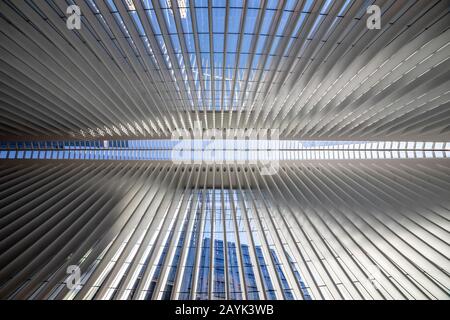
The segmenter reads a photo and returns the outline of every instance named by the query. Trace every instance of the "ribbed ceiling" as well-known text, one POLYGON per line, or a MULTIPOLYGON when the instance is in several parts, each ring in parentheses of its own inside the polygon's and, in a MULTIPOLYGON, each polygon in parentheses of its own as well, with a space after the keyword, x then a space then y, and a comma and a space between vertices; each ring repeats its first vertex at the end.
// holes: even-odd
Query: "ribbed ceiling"
POLYGON ((0 223, 0 297, 20 299, 225 299, 447 299, 450 286, 448 252, 449 246, 450 172, 447 160, 395 160, 352 162, 309 161, 284 166, 277 175, 261 175, 257 168, 232 165, 194 167, 142 162, 102 163, 85 162, 0 165, 1 218, 0 223), (80 266, 83 275, 80 288, 70 291, 65 284, 68 265, 80 266))
POLYGON ((6 1, 0 1, 0 135, 9 138, 20 136, 39 137, 100 137, 167 138, 176 128, 192 129, 198 120, 203 128, 276 128, 288 139, 406 140, 447 141, 449 136, 449 73, 450 33, 447 1, 365 1, 359 0, 333 1, 236 1, 162 0, 54 1, 6 1), (380 30, 368 30, 366 8, 372 4, 378 5, 382 12, 380 30), (71 4, 79 5, 81 12, 81 29, 68 30, 66 8, 71 4))
POLYGON ((0 0, 0 299, 448 299, 450 290, 450 59, 450 40, 448 0, 419 0, 229 0, 0 0), (381 30, 367 28, 369 5, 381 7, 381 30), (81 29, 69 29, 67 6, 80 6, 81 29), (190 137, 182 136, 188 155, 178 157, 179 136, 190 131, 190 137), (71 267, 79 271, 77 286, 71 287, 71 267))

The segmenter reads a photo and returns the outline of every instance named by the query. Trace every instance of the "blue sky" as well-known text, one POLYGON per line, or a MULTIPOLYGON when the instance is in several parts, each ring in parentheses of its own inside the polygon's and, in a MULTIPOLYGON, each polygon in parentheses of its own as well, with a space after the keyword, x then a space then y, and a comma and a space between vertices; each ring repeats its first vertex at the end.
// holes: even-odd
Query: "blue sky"
MULTIPOLYGON (((261 10, 261 0, 247 0, 247 11, 244 17, 243 1, 235 0, 229 1, 229 14, 226 15, 226 1, 212 0, 212 31, 210 26, 207 0, 178 0, 182 31, 177 29, 175 18, 167 0, 143 0, 143 6, 149 25, 158 45, 157 49, 151 46, 143 21, 133 6, 128 5, 128 12, 148 54, 144 59, 150 59, 155 68, 169 70, 174 88, 178 93, 174 99, 182 107, 203 110, 242 110, 250 106, 260 79, 260 86, 264 85, 265 78, 274 67, 274 59, 280 59, 279 49, 285 37, 290 38, 280 54, 285 57, 290 54, 290 50, 298 37, 312 37, 333 3, 333 0, 327 0, 320 9, 320 13, 309 34, 302 34, 301 28, 312 11, 314 0, 307 0, 298 19, 292 21, 293 11, 297 4, 297 0, 287 0, 283 6, 279 0, 269 0, 262 20, 261 29, 257 30, 256 19, 261 10), (276 10, 283 11, 274 32, 274 38, 270 41, 270 28, 274 22, 276 10), (159 64, 155 54, 163 56, 164 65, 159 64), (195 35, 199 42, 199 52, 195 48, 195 35), (183 43, 187 50, 186 55, 182 55, 183 43), (189 73, 193 78, 193 84, 189 82, 189 73), (194 26, 192 14, 195 14, 196 23, 194 26), (289 27, 294 24, 294 28, 288 32, 289 27), (255 45, 254 56, 252 50, 252 45, 255 45), (161 9, 162 15, 155 14, 161 9), (212 32, 212 38, 210 42, 210 31, 212 32), (155 9, 154 4, 160 5, 155 9), (172 57, 168 52, 173 52, 172 57)), ((134 51, 139 55, 120 14, 113 0, 107 0, 108 6, 134 51)), ((101 16, 94 1, 89 0, 90 7, 101 21, 101 16)), ((347 0, 340 10, 340 14, 345 12, 352 0, 347 0)))

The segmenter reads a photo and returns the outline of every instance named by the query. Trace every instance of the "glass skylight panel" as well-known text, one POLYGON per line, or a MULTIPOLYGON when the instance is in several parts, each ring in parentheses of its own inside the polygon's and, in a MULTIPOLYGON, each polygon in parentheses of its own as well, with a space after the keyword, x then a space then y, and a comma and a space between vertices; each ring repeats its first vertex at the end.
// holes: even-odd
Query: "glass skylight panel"
POLYGON ((269 33, 270 28, 276 11, 272 10, 267 10, 264 12, 264 16, 260 32, 260 35, 268 35, 269 33))
POLYGON ((316 19, 307 36, 308 39, 310 39, 314 38, 314 36, 321 23, 324 18, 324 16, 322 15, 318 15, 316 19))
POLYGON ((344 4, 341 8, 339 12, 338 11, 338 16, 343 16, 348 8, 350 4, 353 0, 346 0, 344 4))
POLYGON ((450 147, 448 143, 439 142, 431 143, 434 147, 427 148, 430 144, 426 142, 401 142, 394 145, 389 142, 363 142, 357 143, 353 141, 304 141, 282 140, 191 140, 108 140, 74 141, 58 143, 50 142, 3 142, 0 151, 0 159, 88 159, 121 160, 144 160, 185 161, 196 159, 207 161, 239 161, 249 159, 299 160, 342 159, 378 159, 391 158, 395 159, 412 158, 444 158, 450 156, 450 147))
POLYGON ((173 15, 171 11, 173 10, 169 9, 162 9, 164 20, 166 24, 167 30, 169 34, 177 34, 176 24, 175 23, 173 15))
MULTIPOLYGON (((308 51, 311 42, 320 28, 328 27, 323 40, 327 38, 350 9, 359 4, 352 0, 337 1, 327 0, 316 2, 309 0, 299 2, 294 0, 281 1, 271 0, 264 2, 264 12, 261 8, 263 2, 256 0, 244 1, 202 0, 113 0, 99 1, 87 0, 88 14, 83 15, 83 23, 89 25, 89 32, 95 31, 90 20, 91 13, 96 17, 110 37, 118 52, 131 67, 131 71, 140 74, 140 68, 149 73, 154 82, 156 94, 170 101, 163 101, 164 108, 196 110, 236 111, 257 108, 265 94, 264 89, 272 87, 268 82, 274 74, 279 74, 275 81, 282 81, 283 71, 289 71, 283 63, 291 60, 283 59, 279 65, 278 53, 286 58, 294 46, 300 51, 294 53, 301 56, 308 51), (140 58, 135 63, 131 63, 135 58, 129 56, 130 48, 123 48, 123 36, 127 40, 135 55, 140 58), (337 17, 331 17, 332 26, 323 26, 323 20, 329 15, 331 10, 337 12, 337 17), (302 30, 307 20, 309 26, 308 30, 302 30), (153 68, 159 69, 157 73, 151 74, 153 68), (271 70, 276 64, 281 69, 271 70), (176 21, 181 23, 181 28, 177 28, 176 21), (155 34, 147 34, 148 29, 155 34), (302 12, 293 12, 298 8, 302 12), (279 48, 282 43, 286 48, 279 48), (297 19, 289 19, 295 15, 297 19), (305 41, 305 36, 311 39, 305 41), (301 43, 301 48, 295 46, 301 43)), ((116 129, 111 128, 110 132, 136 134, 141 131, 145 133, 145 128, 139 129, 132 121, 130 126, 125 119, 123 124, 115 123, 116 129)), ((272 104, 276 109, 270 116, 286 115, 284 107, 272 104)), ((65 14, 51 0, 48 5, 63 19, 65 14)), ((104 30, 92 33, 97 40, 110 40, 104 38, 104 30)), ((101 43, 114 60, 117 56, 110 51, 110 44, 101 43)), ((98 136, 105 132, 103 127, 90 129, 98 136)), ((28 3, 37 12, 45 17, 39 6, 28 3)), ((292 59, 294 64, 300 62, 296 59, 292 59)), ((85 130, 85 134, 89 135, 89 129, 85 130)), ((317 133, 325 133, 321 128, 317 133)), ((290 106, 295 102, 288 100, 290 106)), ((152 90, 152 84, 148 88, 152 90)))
POLYGON ((147 15, 149 19, 150 24, 152 28, 153 33, 156 35, 160 35, 162 34, 161 31, 156 15, 154 10, 147 10, 147 15))
POLYGON ((292 12, 286 11, 287 10, 283 11, 280 21, 277 28, 276 35, 277 37, 287 36, 285 33, 285 29, 289 20, 289 18, 292 14, 292 12))
POLYGON ((268 53, 272 56, 275 55, 278 48, 279 43, 281 42, 282 38, 277 36, 278 37, 274 37, 272 42, 271 45, 270 53, 268 53))
POLYGON ((98 14, 99 12, 99 11, 96 4, 93 0, 87 0, 87 3, 88 5, 95 14, 98 14))
POLYGON ((326 0, 326 1, 323 5, 320 11, 321 14, 325 14, 329 12, 328 11, 333 1, 334 0, 326 0))
POLYGON ((303 12, 310 12, 311 9, 314 3, 314 0, 306 0, 306 1, 303 8, 303 12))

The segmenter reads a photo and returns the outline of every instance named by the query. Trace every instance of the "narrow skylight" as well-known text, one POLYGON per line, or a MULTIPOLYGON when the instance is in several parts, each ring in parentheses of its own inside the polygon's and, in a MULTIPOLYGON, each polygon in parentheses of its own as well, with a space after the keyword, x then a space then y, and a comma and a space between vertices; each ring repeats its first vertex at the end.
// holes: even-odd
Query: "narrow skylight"
POLYGON ((187 140, 100 140, 78 141, 36 141, 2 142, 0 148, 0 159, 57 159, 120 160, 153 160, 176 161, 187 163, 191 161, 202 161, 219 163, 223 161, 280 160, 302 160, 365 159, 396 159, 419 158, 450 158, 450 142, 422 142, 388 141, 375 142, 365 141, 311 141, 289 140, 200 140, 187 140))

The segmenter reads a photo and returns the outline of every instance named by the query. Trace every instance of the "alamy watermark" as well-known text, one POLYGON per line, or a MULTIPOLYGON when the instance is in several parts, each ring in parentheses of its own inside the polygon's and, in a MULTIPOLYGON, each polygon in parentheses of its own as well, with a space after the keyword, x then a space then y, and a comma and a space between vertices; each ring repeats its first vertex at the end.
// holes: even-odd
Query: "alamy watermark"
POLYGON ((66 12, 68 16, 66 23, 66 25, 69 30, 73 30, 75 29, 80 30, 81 28, 81 11, 78 5, 71 5, 67 7, 66 12))
POLYGON ((259 166, 261 174, 266 175, 276 174, 279 168, 280 154, 279 129, 256 129, 252 130, 238 129, 230 129, 222 131, 217 129, 203 129, 200 122, 195 122, 192 130, 179 129, 172 132, 171 140, 175 142, 171 150, 171 160, 177 164, 231 164, 254 165, 259 166))
POLYGON ((69 290, 77 290, 81 288, 81 271, 79 266, 75 265, 69 265, 66 270, 66 274, 68 274, 68 276, 65 281, 66 285, 69 290))
MULTIPOLYGON (((68 30, 75 30, 73 29, 80 30, 81 28, 81 10, 79 6, 75 5, 71 5, 66 8, 66 13, 68 16, 66 23, 68 30)), ((368 29, 372 30, 376 29, 377 30, 381 29, 381 8, 377 5, 371 5, 367 7, 366 12, 369 16, 366 21, 366 25, 368 29)), ((127 0, 127 6, 133 10, 134 10, 134 5, 132 1, 127 0)))
POLYGON ((367 8, 366 13, 370 15, 369 16, 366 21, 366 25, 369 30, 377 29, 377 30, 381 29, 381 10, 379 6, 375 5, 372 5, 367 8))

